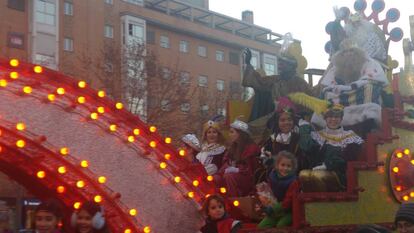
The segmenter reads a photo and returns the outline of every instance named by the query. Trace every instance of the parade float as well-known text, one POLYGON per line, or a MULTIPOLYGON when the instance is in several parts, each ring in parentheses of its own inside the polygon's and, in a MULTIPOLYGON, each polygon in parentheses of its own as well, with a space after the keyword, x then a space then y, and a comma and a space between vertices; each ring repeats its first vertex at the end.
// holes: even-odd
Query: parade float
MULTIPOLYGON (((111 231, 127 233, 144 232, 195 232, 204 224, 199 208, 206 196, 215 192, 221 192, 225 197, 225 190, 214 186, 213 176, 208 176, 201 166, 191 165, 185 157, 187 151, 174 149, 171 137, 160 137, 155 126, 148 126, 124 108, 123 104, 114 102, 105 96, 105 91, 89 89, 87 83, 37 65, 25 63, 14 59, 1 59, 0 67, 0 170, 41 199, 55 197, 66 207, 66 217, 86 200, 93 200, 103 206, 111 231)), ((256 230, 254 224, 246 224, 241 232, 351 232, 357 224, 376 223, 391 227, 393 223, 393 217, 399 203, 414 200, 413 178, 414 172, 413 146, 414 134, 413 106, 414 102, 414 75, 411 58, 413 33, 410 40, 404 39, 405 73, 392 77, 393 69, 399 65, 389 56, 382 62, 391 86, 384 91, 393 101, 381 109, 381 128, 367 135, 363 149, 357 161, 350 162, 347 167, 347 188, 345 192, 301 193, 293 200, 293 226, 281 229, 256 230)), ((400 28, 389 29, 388 25, 399 19, 399 11, 394 8, 387 10, 385 19, 380 19, 379 15, 385 8, 385 1, 377 0, 372 3, 372 13, 366 15, 367 2, 356 1, 354 7, 361 17, 379 26, 381 32, 387 37, 384 41, 387 49, 390 42, 401 40, 403 35, 400 28)), ((230 200, 230 212, 246 219, 246 202, 239 197, 230 200)), ((229 103, 230 118, 249 113, 244 103, 229 103)), ((298 73, 305 73, 306 60, 299 59, 298 73)), ((349 15, 349 9, 340 8, 349 15)), ((301 54, 299 46, 295 53, 301 54)), ((327 45, 329 52, 333 45, 327 45)))

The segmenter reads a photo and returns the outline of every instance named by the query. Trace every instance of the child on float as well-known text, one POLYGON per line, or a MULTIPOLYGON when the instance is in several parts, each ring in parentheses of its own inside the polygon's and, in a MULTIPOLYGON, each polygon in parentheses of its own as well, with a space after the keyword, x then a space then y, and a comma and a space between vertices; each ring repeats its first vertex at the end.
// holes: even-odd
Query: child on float
POLYGON ((209 196, 208 196, 206 200, 203 205, 202 209, 203 213, 207 216, 205 224, 200 230, 201 233, 237 233, 241 226, 241 222, 233 219, 227 215, 225 206, 225 202, 223 198, 218 195, 214 194, 209 196))
POLYGON ((343 106, 335 104, 330 106, 324 113, 324 118, 326 122, 326 127, 319 131, 315 132, 306 120, 299 121, 300 129, 300 145, 308 157, 309 162, 312 170, 304 170, 300 172, 299 176, 302 186, 303 192, 334 192, 343 191, 346 186, 346 167, 348 161, 356 160, 361 147, 363 143, 363 139, 356 134, 351 130, 344 130, 341 124, 343 117, 343 106))
POLYGON ((77 211, 72 214, 71 219, 71 226, 76 233, 108 233, 110 232, 107 226, 104 216, 103 209, 97 204, 91 201, 87 201, 81 205, 81 206, 77 211))
MULTIPOLYGON (((298 171, 308 168, 307 162, 300 148, 299 143, 300 136, 299 135, 299 130, 297 126, 298 121, 296 115, 296 108, 294 104, 286 97, 279 97, 276 111, 273 115, 269 120, 267 124, 273 133, 265 143, 262 149, 262 157, 264 157, 264 162, 269 172, 273 169, 274 165, 274 160, 273 156, 277 154, 282 151, 287 151, 295 155, 296 159, 298 162, 298 171)), ((265 179, 268 174, 266 174, 265 179)))
POLYGON ((195 134, 185 134, 181 139, 183 146, 186 152, 186 157, 185 157, 188 161, 193 163, 199 161, 196 159, 196 155, 201 151, 201 146, 199 141, 195 134))
POLYGON ((224 155, 226 149, 225 144, 225 140, 222 132, 220 123, 214 120, 210 120, 203 125, 202 142, 201 151, 196 155, 196 159, 203 165, 208 175, 212 175, 216 173, 221 166, 224 155))
POLYGON ((62 212, 60 204, 55 200, 48 200, 46 201, 41 203, 35 210, 34 221, 35 219, 35 229, 36 233, 60 233, 59 224, 61 223, 62 217, 62 212))
POLYGON ((231 144, 223 159, 223 164, 218 173, 216 174, 215 179, 219 187, 225 187, 227 190, 227 197, 239 197, 248 195, 254 191, 254 172, 257 167, 257 161, 260 154, 260 149, 254 142, 251 137, 247 123, 236 119, 230 126, 229 135, 229 139, 231 144))
POLYGON ((268 228, 288 226, 292 224, 292 198, 299 192, 300 186, 296 174, 297 162, 294 154, 287 151, 282 151, 277 154, 273 169, 269 175, 268 180, 272 193, 264 192, 258 188, 258 196, 263 206, 256 206, 256 211, 263 211, 265 215, 264 219, 259 223, 258 228, 268 228))

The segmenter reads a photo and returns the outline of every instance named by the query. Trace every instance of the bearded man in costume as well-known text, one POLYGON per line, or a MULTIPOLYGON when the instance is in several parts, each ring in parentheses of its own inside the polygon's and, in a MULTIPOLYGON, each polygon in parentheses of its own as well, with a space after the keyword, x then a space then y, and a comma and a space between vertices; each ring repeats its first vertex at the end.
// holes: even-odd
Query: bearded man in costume
MULTIPOLYGON (((388 81, 384 72, 380 64, 376 61, 368 56, 363 50, 356 47, 350 47, 339 51, 333 56, 332 61, 333 66, 329 69, 323 78, 320 83, 323 87, 322 91, 320 94, 321 98, 335 104, 340 104, 344 106, 344 117, 342 123, 344 127, 351 127, 356 126, 364 131, 356 133, 364 136, 371 129, 381 122, 381 94, 384 88, 388 85, 388 81)), ((321 127, 325 127, 325 122, 320 115, 314 114, 311 122, 321 127)), ((355 132, 359 130, 353 128, 355 132)))

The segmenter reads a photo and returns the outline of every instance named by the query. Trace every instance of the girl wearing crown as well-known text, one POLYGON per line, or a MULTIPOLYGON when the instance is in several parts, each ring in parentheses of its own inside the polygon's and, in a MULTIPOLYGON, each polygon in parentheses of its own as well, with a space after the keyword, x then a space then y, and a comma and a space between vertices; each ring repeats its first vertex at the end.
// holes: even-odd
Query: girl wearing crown
POLYGON ((251 138, 247 123, 236 119, 230 126, 229 134, 230 146, 223 160, 223 164, 215 178, 218 185, 227 189, 227 193, 229 197, 241 196, 245 196, 254 190, 254 172, 257 166, 257 158, 260 153, 260 148, 255 144, 251 138))
POLYGON ((343 107, 340 105, 332 105, 324 112, 324 118, 326 122, 326 127, 318 132, 312 131, 311 127, 307 121, 300 120, 299 124, 300 128, 300 136, 299 145, 306 154, 309 160, 310 166, 313 170, 304 170, 300 172, 299 177, 302 184, 302 188, 304 192, 335 192, 343 190, 346 186, 346 167, 347 161, 355 160, 363 143, 363 139, 357 135, 351 130, 344 130, 341 124, 343 117, 343 107))
POLYGON ((212 175, 216 173, 221 166, 221 163, 223 159, 226 148, 224 145, 225 143, 224 137, 222 133, 220 125, 217 121, 210 120, 204 124, 203 129, 202 142, 201 151, 196 155, 196 159, 203 165, 208 175, 212 175))

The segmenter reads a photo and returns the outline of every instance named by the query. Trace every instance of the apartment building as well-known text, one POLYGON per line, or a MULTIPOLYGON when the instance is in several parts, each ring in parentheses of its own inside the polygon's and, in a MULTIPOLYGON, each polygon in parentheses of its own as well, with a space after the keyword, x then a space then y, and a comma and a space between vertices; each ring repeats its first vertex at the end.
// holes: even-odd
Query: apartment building
POLYGON ((240 84, 243 70, 241 56, 243 48, 248 47, 252 49, 253 55, 252 63, 257 68, 261 68, 269 75, 277 72, 277 54, 280 47, 281 35, 254 24, 253 11, 244 11, 240 20, 209 10, 208 0, 8 0, 0 2, 0 55, 9 58, 14 57, 22 60, 40 64, 86 81, 94 88, 106 90, 109 96, 128 104, 131 110, 143 119, 155 124, 176 136, 191 132, 199 132, 202 124, 205 120, 218 114, 226 114, 226 100, 242 98, 243 90, 240 84), (145 53, 156 54, 156 64, 164 73, 158 78, 147 75, 138 75, 129 68, 119 64, 133 64, 145 70, 145 63, 127 59, 127 49, 135 42, 145 46, 145 53), (128 77, 139 79, 139 95, 130 94, 124 89, 128 84, 128 77), (179 82, 171 81, 173 76, 179 82), (176 128, 171 128, 172 122, 176 128))

